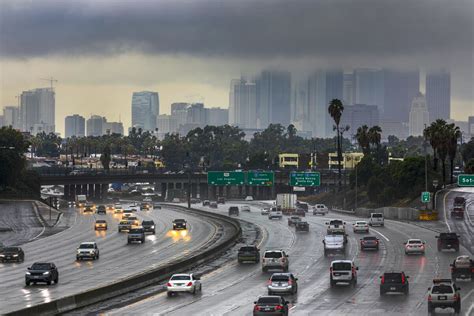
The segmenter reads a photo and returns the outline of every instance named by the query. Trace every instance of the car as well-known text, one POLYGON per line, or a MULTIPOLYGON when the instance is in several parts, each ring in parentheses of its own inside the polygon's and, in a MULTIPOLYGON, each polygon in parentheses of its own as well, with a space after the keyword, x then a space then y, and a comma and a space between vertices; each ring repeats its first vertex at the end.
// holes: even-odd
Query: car
POLYGON ((270 269, 280 269, 284 271, 285 272, 287 272, 289 268, 289 257, 284 250, 267 250, 264 254, 262 260, 262 272, 266 272, 270 269))
POLYGON ((100 253, 99 255, 99 250, 97 245, 96 242, 82 242, 77 249, 76 254, 76 259, 77 261, 85 259, 90 259, 95 260, 99 259, 100 253))
POLYGON ((115 206, 113 204, 109 204, 106 206, 106 210, 109 211, 114 212, 115 210, 115 206))
POLYGON ((390 292, 402 293, 408 296, 409 290, 409 284, 408 280, 410 277, 405 275, 403 271, 399 272, 386 272, 380 277, 381 281, 380 286, 380 295, 382 296, 390 292))
POLYGON ((225 198, 223 197, 218 197, 217 199, 217 203, 220 204, 225 204, 225 198))
POLYGON ((161 205, 157 204, 159 203, 154 203, 153 208, 158 210, 161 209, 161 205))
POLYGON ((174 294, 180 292, 189 292, 187 293, 195 294, 202 291, 202 285, 200 281, 200 277, 196 276, 193 274, 173 274, 169 280, 166 285, 167 294, 169 298, 174 294))
POLYGON ((265 207, 261 209, 261 215, 268 215, 270 211, 270 208, 269 207, 265 207))
POLYGON ((459 291, 462 290, 450 279, 434 279, 432 287, 428 288, 428 313, 431 314, 435 311, 436 308, 454 308, 455 313, 459 314, 461 310, 461 296, 459 291))
POLYGON ((251 211, 250 206, 244 205, 242 206, 240 206, 240 211, 242 212, 244 211, 249 212, 251 211))
POLYGON ((474 260, 470 259, 470 257, 466 255, 462 255, 457 257, 450 266, 451 266, 451 278, 454 283, 457 279, 461 279, 465 280, 468 279, 474 280, 474 260))
POLYGON ((0 247, 0 262, 23 262, 24 260, 24 252, 21 247, 0 247))
POLYGON ((114 207, 114 214, 122 214, 124 210, 123 211, 123 206, 120 204, 115 204, 114 207))
POLYGON ((204 200, 202 203, 203 206, 209 206, 210 205, 210 201, 208 200, 204 200))
POLYGON ((121 220, 118 225, 118 232, 122 232, 127 231, 127 232, 131 229, 132 223, 128 220, 121 220))
POLYGON ((153 200, 151 197, 145 197, 143 200, 143 202, 151 203, 153 200))
POLYGON ((283 297, 279 296, 260 296, 254 303, 253 316, 277 315, 287 316, 289 311, 288 303, 283 297))
POLYGON ((345 233, 345 222, 341 220, 336 219, 328 222, 326 222, 327 228, 327 233, 328 235, 333 233, 336 232, 341 232, 345 233))
POLYGON ((301 209, 304 210, 305 213, 308 212, 309 208, 309 204, 305 202, 300 201, 296 201, 296 207, 297 209, 301 209))
POLYGON ((99 205, 97 208, 97 209, 96 213, 100 215, 106 215, 106 209, 105 205, 99 205))
POLYGON ((252 196, 246 196, 245 199, 245 201, 253 201, 254 200, 252 196))
POLYGON ((187 224, 186 220, 182 219, 175 219, 173 222, 173 230, 186 230, 187 228, 187 224))
POLYGON ((369 226, 367 222, 365 221, 356 221, 353 225, 353 231, 354 233, 361 232, 369 233, 369 226))
POLYGON ((425 254, 425 242, 419 239, 409 239, 408 241, 404 243, 405 247, 405 253, 406 255, 411 254, 425 254))
POLYGON ((267 285, 268 295, 278 295, 284 293, 289 293, 293 295, 297 293, 298 288, 297 279, 292 273, 274 273, 270 278, 267 285))
POLYGON ((128 233, 127 239, 127 243, 129 244, 135 242, 140 242, 141 244, 145 243, 145 229, 144 231, 143 227, 134 227, 136 228, 131 228, 128 233))
POLYGON ((351 284, 355 287, 357 283, 357 273, 358 269, 352 260, 336 260, 331 262, 330 269, 330 283, 331 287, 335 286, 338 283, 342 282, 351 284))
POLYGON ((101 220, 99 219, 95 221, 94 229, 97 231, 98 230, 107 230, 108 228, 107 221, 105 220, 101 220))
POLYGON ((89 213, 94 213, 94 209, 93 206, 89 205, 86 204, 86 205, 83 210, 83 212, 84 214, 89 213))
POLYGON ((144 202, 140 204, 140 210, 143 211, 148 211, 152 210, 152 205, 150 203, 144 202))
POLYGON ((234 216, 239 216, 239 208, 236 206, 233 206, 229 207, 228 211, 228 215, 231 216, 236 215, 234 216))
POLYGON ((27 268, 25 275, 25 283, 28 287, 31 283, 35 284, 39 282, 45 283, 50 286, 53 281, 56 284, 58 284, 59 278, 59 273, 57 268, 54 263, 48 263, 36 262, 32 264, 32 266, 27 268))
POLYGON ((324 246, 324 256, 327 256, 328 254, 335 253, 340 253, 345 254, 346 250, 346 244, 344 238, 344 236, 338 235, 334 235, 330 234, 325 236, 322 242, 323 242, 324 246))
POLYGON ((270 220, 276 218, 280 220, 281 220, 283 216, 281 210, 275 207, 272 207, 269 212, 268 217, 270 220))
POLYGON ((177 197, 173 198, 171 202, 174 203, 180 203, 180 201, 181 203, 180 198, 175 198, 177 197))
POLYGON ((150 233, 155 234, 156 232, 155 228, 155 224, 153 220, 143 220, 141 224, 141 226, 144 230, 145 233, 150 233))
POLYGON ((329 213, 329 209, 323 204, 317 204, 312 207, 313 215, 322 215, 324 216, 328 214, 329 213))
POLYGON ((133 210, 131 209, 126 209, 128 210, 124 210, 122 213, 122 219, 126 219, 131 216, 133 216, 133 210))
POLYGON ((305 217, 306 216, 306 212, 305 209, 298 207, 297 207, 293 214, 301 217, 305 217))
POLYGON ((139 226, 139 221, 137 217, 135 216, 130 216, 126 219, 131 223, 132 227, 134 226, 136 226, 134 227, 139 226))
POLYGON ((214 201, 213 201, 211 202, 210 202, 209 206, 210 208, 214 208, 217 209, 218 207, 218 203, 214 201))
POLYGON ((247 246, 242 246, 238 251, 237 260, 238 258, 238 263, 248 262, 250 261, 255 263, 259 263, 260 261, 260 251, 258 247, 253 245, 245 245, 247 246))
POLYGON ((360 239, 360 247, 361 251, 368 250, 368 249, 379 250, 379 246, 380 242, 378 238, 374 236, 366 236, 360 239))
POLYGON ((440 234, 436 236, 437 240, 437 250, 440 251, 450 249, 454 249, 456 252, 459 251, 460 244, 459 241, 459 237, 460 237, 457 233, 453 232, 446 232, 444 233, 440 233, 440 234))
POLYGON ((292 226, 296 224, 296 222, 301 221, 301 218, 298 216, 290 216, 288 219, 288 226, 292 226))
POLYGON ((382 213, 371 213, 369 221, 369 225, 372 226, 384 226, 384 217, 382 213))
POLYGON ((300 220, 295 223, 295 231, 298 232, 302 231, 305 232, 309 232, 309 223, 305 221, 300 220))

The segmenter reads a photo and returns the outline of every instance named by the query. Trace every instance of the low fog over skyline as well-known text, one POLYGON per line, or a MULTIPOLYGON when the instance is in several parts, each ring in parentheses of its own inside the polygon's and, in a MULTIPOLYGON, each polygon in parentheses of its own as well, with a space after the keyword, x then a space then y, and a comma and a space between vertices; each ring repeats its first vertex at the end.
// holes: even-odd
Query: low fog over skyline
POLYGON ((171 102, 188 101, 202 101, 207 106, 227 107, 230 80, 244 74, 255 74, 265 68, 289 69, 296 76, 318 69, 335 67, 349 70, 359 67, 432 70, 445 69, 451 72, 451 117, 458 120, 466 120, 468 115, 473 115, 474 57, 474 1, 452 1, 420 0, 411 2, 370 0, 352 1, 208 1, 56 1, 2 1, 0 5, 0 54, 1 82, 0 93, 1 107, 18 104, 14 96, 28 89, 47 86, 40 78, 52 76, 60 80, 56 85, 56 129, 63 134, 64 116, 72 113, 104 115, 117 121, 119 114, 127 127, 130 123, 130 104, 133 91, 150 90, 160 92, 161 112, 168 113, 171 102))

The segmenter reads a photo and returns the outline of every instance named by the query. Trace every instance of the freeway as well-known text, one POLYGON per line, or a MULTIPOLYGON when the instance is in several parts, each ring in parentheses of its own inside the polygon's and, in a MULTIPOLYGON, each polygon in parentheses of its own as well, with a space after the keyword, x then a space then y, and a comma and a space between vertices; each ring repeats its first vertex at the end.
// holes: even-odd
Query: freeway
MULTIPOLYGON (((410 224, 393 221, 386 221, 386 227, 371 228, 371 234, 378 236, 381 241, 381 248, 379 252, 361 252, 358 246, 359 238, 364 234, 354 234, 349 228, 349 249, 346 258, 354 259, 359 268, 358 283, 356 288, 341 285, 331 289, 329 282, 329 265, 331 261, 342 256, 324 258, 322 241, 326 229, 325 222, 330 218, 339 218, 347 221, 349 225, 358 218, 333 213, 325 217, 307 216, 306 220, 310 223, 310 233, 295 233, 294 229, 287 226, 286 217, 282 221, 270 220, 265 216, 260 215, 260 207, 252 202, 251 213, 241 212, 240 218, 250 221, 263 229, 263 239, 260 246, 262 251, 275 248, 288 250, 291 270, 299 280, 299 292, 295 295, 286 297, 290 302, 290 315, 381 315, 418 315, 427 313, 427 289, 432 283, 432 278, 449 277, 449 264, 460 254, 452 252, 437 252, 435 231, 410 224), (401 295, 390 295, 379 297, 379 277, 384 271, 397 271, 404 270, 410 277, 410 293, 408 297, 401 295), (402 244, 409 238, 420 238, 426 241, 427 248, 425 256, 405 256, 402 244)), ((266 283, 271 273, 262 273, 260 265, 250 264, 238 265, 235 259, 202 278, 203 288, 202 294, 197 296, 184 295, 168 298, 164 292, 129 305, 108 311, 109 315, 188 315, 251 315, 254 301, 260 295, 266 295, 266 283)), ((462 289, 462 315, 472 314, 474 309, 474 288, 471 282, 462 282, 458 284, 462 289)), ((217 212, 227 213, 227 209, 232 203, 218 207, 217 212)), ((460 253, 469 253, 466 248, 462 247, 460 253)), ((449 313, 449 309, 440 312, 449 313)))
POLYGON ((154 219, 157 230, 156 235, 147 235, 145 244, 139 244, 127 245, 126 233, 118 233, 117 226, 119 219, 116 215, 111 214, 103 215, 85 215, 77 210, 74 223, 68 230, 22 245, 25 252, 25 263, 18 263, 0 264, 0 276, 2 280, 0 288, 0 314, 16 310, 76 293, 110 283, 175 260, 200 249, 212 241, 213 236, 218 230, 218 224, 211 220, 163 208, 163 209, 137 213, 138 219, 154 219), (59 284, 49 286, 41 284, 26 287, 24 280, 25 270, 34 262, 54 262, 59 269, 59 284), (83 241, 96 241, 100 250, 100 259, 96 261, 86 261, 76 262, 75 253, 77 246, 83 241), (172 221, 176 218, 185 218, 188 222, 189 228, 186 234, 172 231, 172 221), (96 218, 107 219, 110 230, 98 232, 94 231, 93 224, 96 218))

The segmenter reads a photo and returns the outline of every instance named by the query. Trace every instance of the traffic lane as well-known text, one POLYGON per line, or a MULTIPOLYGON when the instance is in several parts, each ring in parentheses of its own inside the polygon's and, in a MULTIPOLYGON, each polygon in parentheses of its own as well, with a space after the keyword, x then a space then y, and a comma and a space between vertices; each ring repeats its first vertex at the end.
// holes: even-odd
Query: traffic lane
POLYGON ((38 218, 33 208, 34 207, 32 202, 15 201, 0 201, 0 228, 12 229, 9 231, 7 230, 0 233, 0 242, 7 246, 21 245, 35 238, 43 232, 45 228, 38 218))
POLYGON ((469 188, 456 188, 449 191, 445 193, 442 199, 443 207, 443 213, 444 219, 449 230, 458 233, 461 237, 461 244, 465 246, 470 251, 471 255, 474 254, 474 243, 472 242, 474 234, 474 216, 469 212, 474 211, 474 188, 469 188), (451 218, 450 213, 456 196, 461 196, 466 198, 466 213, 464 219, 455 219, 451 218))
POLYGON ((111 231, 103 234, 94 232, 93 228, 94 216, 79 216, 79 222, 67 237, 68 242, 59 240, 62 236, 55 235, 30 244, 25 248, 27 256, 26 263, 2 266, 0 272, 4 281, 0 290, 0 295, 6 299, 0 306, 0 312, 4 312, 17 309, 44 302, 118 280, 173 260, 203 246, 215 230, 213 225, 193 216, 186 216, 190 225, 189 233, 184 237, 168 235, 171 228, 172 219, 184 216, 180 213, 169 210, 159 210, 160 214, 139 214, 139 216, 148 216, 164 223, 166 229, 160 232, 155 236, 148 236, 144 245, 127 245, 126 234, 118 234, 116 220, 110 219, 111 231), (26 267, 35 261, 54 261, 58 267, 60 275, 59 285, 49 286, 40 285, 24 287, 24 275, 26 267), (81 241, 97 241, 102 254, 98 261, 91 261, 75 262, 75 250, 81 241), (56 241, 61 245, 57 246, 56 241))

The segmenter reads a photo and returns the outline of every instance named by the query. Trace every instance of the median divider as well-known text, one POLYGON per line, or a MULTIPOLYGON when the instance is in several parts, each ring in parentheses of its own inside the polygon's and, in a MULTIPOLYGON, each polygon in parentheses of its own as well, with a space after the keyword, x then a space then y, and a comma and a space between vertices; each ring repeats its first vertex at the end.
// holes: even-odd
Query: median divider
POLYGON ((191 268, 214 259, 226 251, 236 243, 241 236, 242 231, 238 220, 223 215, 196 209, 188 209, 181 206, 166 204, 161 204, 176 210, 194 214, 197 216, 210 218, 221 222, 229 228, 231 228, 232 232, 224 235, 224 239, 218 241, 212 246, 199 253, 192 255, 141 273, 136 275, 121 279, 113 283, 102 286, 75 294, 53 300, 49 302, 36 305, 8 313, 4 315, 47 315, 63 313, 67 312, 112 298, 119 295, 163 281, 167 279, 173 274, 186 271, 191 268))

